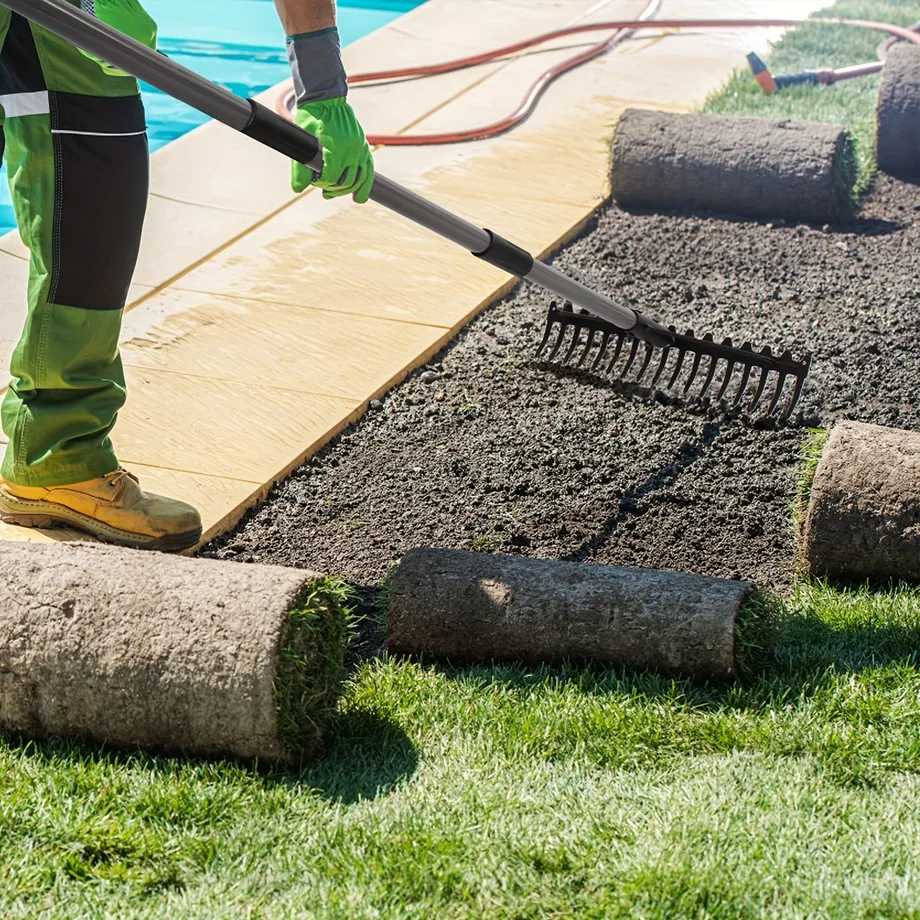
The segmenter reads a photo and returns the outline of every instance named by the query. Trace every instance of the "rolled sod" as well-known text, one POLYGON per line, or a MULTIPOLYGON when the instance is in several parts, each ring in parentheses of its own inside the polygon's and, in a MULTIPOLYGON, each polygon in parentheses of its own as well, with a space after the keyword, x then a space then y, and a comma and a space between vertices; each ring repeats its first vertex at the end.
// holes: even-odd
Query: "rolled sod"
POLYGON ((856 165, 853 143, 843 127, 817 123, 705 114, 678 114, 632 108, 625 111, 618 123, 613 142, 612 191, 615 201, 624 208, 705 211, 764 218, 780 218, 821 223, 838 221, 852 215, 856 165))
POLYGON ((404 556, 391 585, 386 645, 391 653, 425 656, 460 663, 484 661, 571 662, 669 672, 707 679, 724 679, 736 676, 736 619, 755 588, 747 583, 675 573, 437 549, 414 549, 404 556))
POLYGON ((913 580, 920 579, 920 433, 848 421, 839 423, 832 429, 814 475, 803 532, 803 559, 813 575, 846 578, 898 577, 913 580))
POLYGON ((344 592, 337 584, 302 570, 180 557, 93 545, 0 543, 0 728, 36 739, 56 737, 106 743, 111 746, 149 749, 290 765, 317 752, 342 688, 347 621, 344 592))
POLYGON ((910 179, 920 178, 920 48, 912 44, 905 43, 893 46, 887 56, 878 98, 876 150, 878 166, 883 171, 898 177, 910 179))

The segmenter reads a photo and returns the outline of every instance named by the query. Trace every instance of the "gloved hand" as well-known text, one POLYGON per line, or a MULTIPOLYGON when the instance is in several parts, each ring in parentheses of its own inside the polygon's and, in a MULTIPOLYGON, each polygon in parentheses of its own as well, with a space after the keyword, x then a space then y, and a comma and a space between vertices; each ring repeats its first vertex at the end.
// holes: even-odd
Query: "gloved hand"
POLYGON ((352 193, 354 202, 365 203, 368 199, 375 175, 373 158, 362 128, 345 96, 334 99, 301 105, 296 112, 295 121, 297 125, 317 137, 322 147, 323 171, 320 177, 314 180, 314 171, 308 166, 294 162, 292 172, 292 189, 299 194, 311 185, 323 190, 323 198, 330 199, 352 193))
MULTIPOLYGON (((154 50, 157 46, 157 24, 137 0, 80 0, 80 8, 105 23, 154 50)), ((129 75, 86 51, 82 51, 85 55, 96 62, 108 75, 125 77, 129 75)))
POLYGON ((374 179, 374 162, 363 131, 347 99, 347 80, 342 62, 338 30, 333 27, 288 37, 288 51, 297 99, 296 124, 316 137, 321 144, 324 164, 322 174, 318 179, 310 167, 294 162, 292 172, 292 187, 298 194, 312 184, 323 191, 323 196, 328 199, 350 194, 357 203, 367 202, 374 179))

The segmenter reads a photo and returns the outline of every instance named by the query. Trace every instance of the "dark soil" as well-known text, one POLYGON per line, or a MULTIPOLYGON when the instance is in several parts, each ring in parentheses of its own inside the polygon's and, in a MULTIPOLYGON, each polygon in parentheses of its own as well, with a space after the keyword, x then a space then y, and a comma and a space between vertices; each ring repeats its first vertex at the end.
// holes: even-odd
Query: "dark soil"
MULTIPOLYGON (((372 590, 408 548, 428 545, 645 567, 747 579, 782 592, 793 579, 795 549, 791 520, 805 426, 765 430, 659 403, 628 399, 593 380, 552 373, 531 363, 550 297, 528 285, 480 315, 434 362, 416 372, 287 481, 274 488, 267 503, 204 552, 222 558, 301 566, 341 575, 372 590)), ((920 428, 918 337, 920 306, 920 188, 880 176, 856 223, 834 228, 626 212, 614 206, 601 211, 591 229, 554 260, 561 269, 661 320, 763 345, 815 352, 814 366, 801 404, 806 423, 825 426, 842 417, 907 428, 920 428)))

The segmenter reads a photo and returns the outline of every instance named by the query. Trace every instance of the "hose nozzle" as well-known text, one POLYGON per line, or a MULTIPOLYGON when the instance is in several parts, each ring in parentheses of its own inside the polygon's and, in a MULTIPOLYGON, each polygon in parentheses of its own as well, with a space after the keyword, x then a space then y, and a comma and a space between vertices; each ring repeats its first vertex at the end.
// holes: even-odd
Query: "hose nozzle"
POLYGON ((763 61, 756 53, 752 52, 747 55, 747 59, 754 77, 765 93, 771 94, 777 91, 779 87, 776 81, 763 61))
POLYGON ((794 74, 772 75, 766 65, 756 53, 750 52, 747 57, 752 72, 758 83, 768 95, 786 87, 808 85, 832 85, 842 80, 874 73, 882 68, 879 64, 859 65, 839 70, 829 69, 802 72, 794 74))

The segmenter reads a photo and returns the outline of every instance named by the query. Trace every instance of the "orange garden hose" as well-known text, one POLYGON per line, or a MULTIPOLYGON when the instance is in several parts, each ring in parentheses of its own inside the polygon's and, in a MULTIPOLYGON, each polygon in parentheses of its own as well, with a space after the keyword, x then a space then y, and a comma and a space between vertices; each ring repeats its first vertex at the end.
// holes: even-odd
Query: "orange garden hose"
MULTIPOLYGON (((788 28, 808 23, 842 25, 885 32, 895 38, 906 39, 920 46, 920 34, 896 25, 865 20, 796 18, 792 19, 722 19, 708 20, 672 19, 652 19, 662 0, 653 0, 638 19, 588 23, 555 30, 483 53, 436 64, 356 74, 349 77, 349 85, 355 85, 442 74, 477 66, 507 57, 556 39, 583 33, 602 31, 614 34, 541 73, 516 110, 506 117, 487 125, 471 129, 429 134, 367 135, 370 146, 420 146, 445 144, 485 139, 499 135, 522 123, 534 110, 539 100, 549 85, 566 72, 603 54, 637 31, 650 29, 689 30, 764 28, 788 28)), ((291 120, 295 100, 293 89, 288 89, 279 97, 276 108, 279 114, 291 120)))
MULTIPOLYGON (((488 125, 468 130, 426 135, 369 135, 367 139, 371 146, 419 146, 461 142, 485 139, 505 132, 521 123, 531 114, 545 91, 558 77, 580 65, 598 57, 615 47, 632 35, 635 30, 616 29, 612 35, 543 72, 531 86, 518 108, 508 116, 488 125)), ((421 66, 394 71, 370 72, 347 78, 350 85, 405 78, 431 76, 468 68, 493 61, 552 39, 555 33, 546 33, 533 39, 467 58, 433 65, 421 66)), ((291 119, 295 101, 293 89, 289 89, 279 100, 277 112, 291 119)), ((638 18, 643 22, 651 19, 659 10, 663 0, 652 0, 638 18)))

